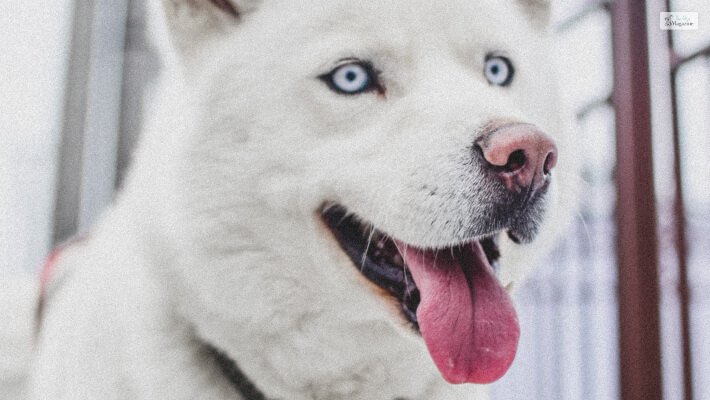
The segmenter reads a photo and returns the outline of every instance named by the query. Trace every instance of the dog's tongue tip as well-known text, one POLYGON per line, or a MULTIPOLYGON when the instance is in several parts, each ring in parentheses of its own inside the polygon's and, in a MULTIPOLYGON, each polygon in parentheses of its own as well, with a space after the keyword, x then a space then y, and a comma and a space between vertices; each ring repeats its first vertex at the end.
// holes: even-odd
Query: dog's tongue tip
POLYGON ((419 326, 432 358, 445 379, 451 383, 490 383, 502 377, 508 370, 515 356, 520 332, 517 316, 512 300, 495 275, 479 243, 475 242, 455 256, 450 249, 441 251, 423 250, 396 243, 405 256, 407 264, 420 291, 422 300, 417 310, 419 326))

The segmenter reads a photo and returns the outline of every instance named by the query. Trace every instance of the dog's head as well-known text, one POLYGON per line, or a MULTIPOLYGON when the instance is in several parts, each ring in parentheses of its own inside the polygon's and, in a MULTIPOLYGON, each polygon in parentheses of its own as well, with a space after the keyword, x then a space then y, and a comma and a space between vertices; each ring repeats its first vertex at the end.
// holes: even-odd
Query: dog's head
MULTIPOLYGON (((558 111, 546 32, 548 9, 544 1, 522 0, 506 2, 458 0, 442 2, 324 0, 320 1, 164 0, 168 24, 185 80, 179 134, 167 129, 177 142, 167 151, 157 150, 167 139, 149 139, 155 152, 164 151, 180 193, 172 194, 166 225, 180 246, 180 284, 192 295, 186 307, 201 333, 234 348, 241 347, 229 332, 245 335, 268 332, 280 337, 306 335, 310 328, 330 325, 337 331, 383 322, 422 334, 435 364, 449 382, 489 382, 501 376, 513 361, 519 333, 515 311, 503 287, 520 275, 557 233, 571 186, 570 152, 558 111)), ((324 358, 331 371, 347 361, 324 358)), ((356 346, 367 354, 367 343, 356 346)))

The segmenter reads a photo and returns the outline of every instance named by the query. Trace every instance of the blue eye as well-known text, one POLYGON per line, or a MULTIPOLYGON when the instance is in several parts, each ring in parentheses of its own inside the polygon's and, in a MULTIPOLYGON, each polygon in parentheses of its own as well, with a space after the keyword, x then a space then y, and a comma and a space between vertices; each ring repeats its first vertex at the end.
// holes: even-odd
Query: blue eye
POLYGON ((510 84, 513 78, 514 70, 511 62, 508 58, 501 56, 492 56, 488 58, 487 57, 484 69, 485 76, 489 83, 494 84, 492 85, 506 86, 510 84))
POLYGON ((374 72, 369 64, 361 61, 352 61, 340 65, 329 73, 318 77, 326 82, 331 89, 342 94, 357 94, 369 91, 375 89, 379 90, 380 87, 377 81, 376 73, 374 72))

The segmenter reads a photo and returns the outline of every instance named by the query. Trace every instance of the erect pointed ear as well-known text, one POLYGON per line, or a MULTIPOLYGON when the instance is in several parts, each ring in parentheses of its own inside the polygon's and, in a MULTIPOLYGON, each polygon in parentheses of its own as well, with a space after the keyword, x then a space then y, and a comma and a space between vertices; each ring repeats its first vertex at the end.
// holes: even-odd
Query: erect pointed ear
POLYGON ((187 55, 197 50, 201 42, 224 33, 238 24, 244 13, 253 10, 260 1, 256 0, 162 0, 164 8, 169 31, 178 51, 187 55))
POLYGON ((524 12, 528 15, 531 20, 533 25, 540 28, 547 28, 550 22, 551 8, 550 0, 518 0, 521 5, 524 12))

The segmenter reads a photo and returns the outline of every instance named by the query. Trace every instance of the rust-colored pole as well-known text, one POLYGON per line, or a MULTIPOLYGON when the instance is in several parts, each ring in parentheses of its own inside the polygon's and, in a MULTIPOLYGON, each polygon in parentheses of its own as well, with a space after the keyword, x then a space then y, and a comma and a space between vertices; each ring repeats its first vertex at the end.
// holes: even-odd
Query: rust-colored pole
POLYGON ((658 257, 656 206, 653 179, 650 90, 645 1, 635 0, 616 0, 611 5, 614 67, 614 102, 616 114, 617 146, 617 167, 616 172, 617 196, 617 235, 620 371, 621 400, 646 400, 663 399, 662 382, 659 307, 658 257))

